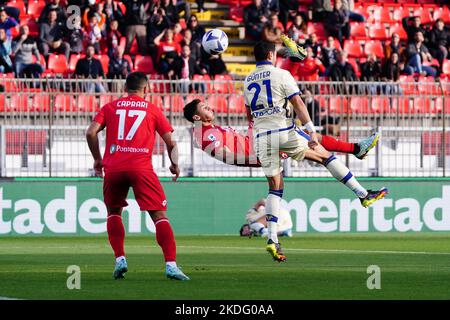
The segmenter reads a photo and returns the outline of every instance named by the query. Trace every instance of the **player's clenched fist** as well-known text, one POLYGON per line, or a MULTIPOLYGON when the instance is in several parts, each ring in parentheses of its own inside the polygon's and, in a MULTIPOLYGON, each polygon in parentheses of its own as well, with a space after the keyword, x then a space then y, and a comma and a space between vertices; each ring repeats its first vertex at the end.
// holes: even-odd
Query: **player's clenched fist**
POLYGON ((103 178, 103 163, 102 159, 99 159, 94 161, 94 165, 93 167, 95 172, 95 176, 102 178, 103 178))
POLYGON ((172 164, 169 168, 170 172, 176 176, 172 178, 173 181, 177 181, 178 178, 180 174, 180 170, 178 166, 179 165, 172 164))

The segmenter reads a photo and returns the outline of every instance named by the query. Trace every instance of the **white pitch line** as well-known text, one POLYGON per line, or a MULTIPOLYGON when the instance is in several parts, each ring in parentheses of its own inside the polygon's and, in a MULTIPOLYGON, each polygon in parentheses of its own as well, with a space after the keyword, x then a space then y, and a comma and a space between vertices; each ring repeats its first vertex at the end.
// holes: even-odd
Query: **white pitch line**
POLYGON ((16 298, 6 297, 0 296, 0 300, 23 300, 21 299, 16 298))
MULTIPOLYGON (((361 254, 365 254, 369 253, 374 254, 399 254, 422 255, 450 255, 450 252, 437 252, 415 251, 405 251, 383 250, 368 250, 346 249, 329 249, 307 248, 283 248, 283 251, 319 253, 338 253, 361 254)), ((264 247, 244 247, 222 246, 177 246, 178 248, 199 249, 217 249, 240 250, 245 250, 260 251, 264 247)), ((68 246, 48 246, 30 247, 25 249, 95 249, 106 249, 110 247, 108 245, 100 246, 82 246, 78 247, 68 246)), ((126 245, 127 248, 159 248, 159 246, 151 245, 126 245)), ((16 249, 24 249, 23 247, 8 247, 7 250, 16 249)))

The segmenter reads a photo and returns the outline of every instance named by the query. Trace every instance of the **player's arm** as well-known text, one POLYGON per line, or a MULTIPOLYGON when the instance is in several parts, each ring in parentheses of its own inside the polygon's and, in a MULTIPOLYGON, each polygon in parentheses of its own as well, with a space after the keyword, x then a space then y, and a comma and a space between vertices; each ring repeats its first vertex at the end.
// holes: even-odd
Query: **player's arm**
POLYGON ((94 159, 94 165, 95 175, 99 177, 103 177, 103 173, 102 169, 103 167, 102 158, 99 146, 98 133, 103 130, 105 126, 95 121, 93 121, 90 125, 86 131, 86 139, 91 153, 94 159))
POLYGON ((236 154, 230 150, 226 147, 218 146, 220 147, 216 147, 213 156, 218 160, 226 164, 247 167, 260 167, 260 166, 255 155, 244 155, 236 154))
POLYGON ((252 116, 250 107, 246 105, 246 111, 247 119, 249 123, 253 122, 253 118, 252 116))
POLYGON ((177 180, 180 174, 180 170, 178 166, 178 162, 179 156, 177 144, 175 140, 173 138, 172 132, 167 132, 161 136, 163 140, 166 145, 169 158, 171 162, 171 167, 170 165, 169 169, 173 175, 174 173, 175 177, 174 176, 173 181, 177 180))

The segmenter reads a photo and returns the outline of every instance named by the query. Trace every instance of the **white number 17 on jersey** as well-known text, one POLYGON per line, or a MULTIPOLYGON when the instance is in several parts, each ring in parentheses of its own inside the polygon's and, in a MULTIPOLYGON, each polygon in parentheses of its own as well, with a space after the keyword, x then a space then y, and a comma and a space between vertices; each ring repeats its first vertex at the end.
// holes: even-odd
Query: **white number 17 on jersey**
MULTIPOLYGON (((146 111, 140 110, 129 110, 128 113, 128 117, 133 117, 137 116, 137 118, 130 129, 125 139, 128 140, 132 140, 137 130, 141 124, 145 117, 146 113, 146 111)), ((127 115, 127 110, 123 109, 117 109, 115 114, 119 115, 118 138, 118 140, 122 140, 124 139, 125 123, 125 119, 127 115)))

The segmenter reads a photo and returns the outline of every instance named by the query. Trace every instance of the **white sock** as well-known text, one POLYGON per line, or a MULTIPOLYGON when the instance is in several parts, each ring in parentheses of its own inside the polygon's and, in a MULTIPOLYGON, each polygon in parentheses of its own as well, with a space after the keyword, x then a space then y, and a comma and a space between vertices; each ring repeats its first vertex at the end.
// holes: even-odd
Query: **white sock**
POLYGON ((126 259, 125 256, 120 256, 116 258, 116 262, 118 262, 123 259, 127 260, 126 259))
POLYGON ((345 185, 351 190, 360 198, 366 197, 368 193, 366 189, 360 185, 349 169, 333 155, 331 155, 325 163, 325 166, 335 179, 341 182, 345 185))
POLYGON ((270 190, 266 202, 266 206, 265 210, 267 218, 267 223, 268 239, 273 241, 274 243, 278 243, 277 224, 279 213, 281 198, 282 194, 282 190, 270 190), (279 193, 276 195, 270 192, 279 193))
POLYGON ((168 261, 167 263, 166 261, 166 266, 175 267, 176 269, 177 265, 175 261, 168 261))

